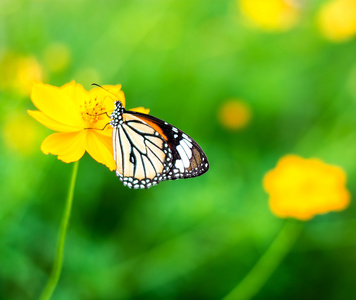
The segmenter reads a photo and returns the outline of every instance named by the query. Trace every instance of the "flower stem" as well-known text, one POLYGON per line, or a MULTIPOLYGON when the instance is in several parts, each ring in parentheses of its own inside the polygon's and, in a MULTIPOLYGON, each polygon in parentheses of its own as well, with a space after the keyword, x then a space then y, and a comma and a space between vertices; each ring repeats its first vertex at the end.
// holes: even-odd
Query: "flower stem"
POLYGON ((49 300, 53 293, 59 279, 62 267, 63 259, 63 253, 67 229, 70 216, 74 190, 77 174, 78 169, 79 161, 74 163, 70 184, 61 222, 56 254, 54 263, 53 268, 47 283, 40 297, 40 300, 49 300))
POLYGON ((302 223, 292 219, 287 220, 277 236, 270 246, 250 271, 230 293, 223 298, 223 300, 247 300, 256 295, 280 264, 294 244, 302 229, 302 223))

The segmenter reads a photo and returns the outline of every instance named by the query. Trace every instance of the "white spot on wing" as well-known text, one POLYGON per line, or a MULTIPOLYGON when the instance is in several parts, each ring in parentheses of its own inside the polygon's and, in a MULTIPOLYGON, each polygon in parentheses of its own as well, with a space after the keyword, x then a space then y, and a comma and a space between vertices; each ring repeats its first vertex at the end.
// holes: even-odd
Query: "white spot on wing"
POLYGON ((188 157, 189 160, 192 156, 192 152, 190 148, 185 142, 185 140, 181 140, 180 145, 182 145, 183 149, 184 147, 185 152, 188 157))
POLYGON ((181 140, 190 148, 188 149, 192 149, 193 147, 193 145, 186 139, 181 140))
POLYGON ((189 158, 185 152, 181 144, 176 147, 176 148, 180 156, 182 161, 185 168, 188 168, 190 164, 189 158))
POLYGON ((183 132, 183 137, 189 141, 190 142, 192 142, 192 140, 184 133, 183 132))
POLYGON ((179 168, 179 171, 183 173, 184 172, 184 168, 182 160, 178 160, 175 162, 175 166, 178 170, 179 168))

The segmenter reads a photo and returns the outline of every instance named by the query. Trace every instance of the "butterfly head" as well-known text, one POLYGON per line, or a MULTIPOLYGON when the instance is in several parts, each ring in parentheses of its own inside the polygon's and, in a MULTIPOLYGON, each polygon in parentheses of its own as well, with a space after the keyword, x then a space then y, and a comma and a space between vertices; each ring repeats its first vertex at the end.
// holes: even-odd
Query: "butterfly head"
POLYGON ((120 101, 116 101, 115 104, 115 108, 111 115, 110 116, 110 120, 111 118, 110 124, 112 127, 116 127, 122 124, 123 120, 122 119, 122 114, 123 114, 125 109, 120 101))

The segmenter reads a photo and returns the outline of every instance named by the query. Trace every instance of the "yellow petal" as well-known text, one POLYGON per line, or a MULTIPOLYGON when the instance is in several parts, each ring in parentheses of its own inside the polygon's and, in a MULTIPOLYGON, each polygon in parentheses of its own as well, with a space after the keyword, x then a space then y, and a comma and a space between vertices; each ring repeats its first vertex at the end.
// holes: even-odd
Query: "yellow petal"
POLYGON ((104 130, 96 130, 96 133, 99 135, 103 135, 103 136, 112 138, 112 127, 111 125, 106 123, 107 124, 104 124, 104 126, 102 126, 103 129, 105 125, 107 125, 106 126, 104 130))
POLYGON ((111 137, 107 137, 99 134, 93 130, 88 130, 86 148, 87 152, 91 155, 92 158, 101 163, 107 166, 111 171, 117 168, 113 157, 113 152, 112 141, 111 137))
POLYGON ((121 89, 121 84, 117 85, 105 85, 103 86, 104 88, 112 93, 118 97, 114 100, 116 101, 120 101, 122 104, 124 108, 126 104, 124 93, 121 89))
POLYGON ((96 87, 89 91, 90 95, 90 97, 95 97, 103 99, 104 102, 107 107, 108 105, 108 112, 110 107, 111 109, 110 113, 114 108, 114 105, 115 101, 120 101, 125 108, 125 97, 123 91, 121 90, 121 86, 120 84, 118 85, 105 85, 101 87, 96 87))
POLYGON ((130 109, 130 111, 133 111, 145 114, 149 114, 150 111, 151 110, 143 107, 138 107, 136 108, 130 109))
POLYGON ((64 124, 58 122, 52 119, 40 111, 34 111, 28 110, 27 113, 40 123, 50 129, 55 131, 64 132, 69 132, 78 131, 82 129, 78 126, 77 127, 64 124))
POLYGON ((74 82, 76 81, 72 81, 60 87, 60 88, 65 95, 70 99, 71 99, 79 113, 82 111, 81 106, 82 106, 84 102, 88 100, 90 95, 89 92, 80 84, 74 82))
POLYGON ((87 134, 85 130, 82 131, 69 133, 54 133, 50 135, 42 142, 41 149, 44 154, 49 154, 57 155, 60 160, 67 163, 77 161, 84 155, 85 151, 85 139, 87 134))
POLYGON ((54 120, 60 123, 64 124, 83 128, 83 121, 80 114, 78 107, 74 101, 73 95, 78 96, 84 96, 82 95, 76 95, 81 93, 80 89, 77 89, 75 83, 71 82, 61 88, 41 83, 35 84, 32 90, 31 98, 35 106, 41 111, 49 117, 54 120))

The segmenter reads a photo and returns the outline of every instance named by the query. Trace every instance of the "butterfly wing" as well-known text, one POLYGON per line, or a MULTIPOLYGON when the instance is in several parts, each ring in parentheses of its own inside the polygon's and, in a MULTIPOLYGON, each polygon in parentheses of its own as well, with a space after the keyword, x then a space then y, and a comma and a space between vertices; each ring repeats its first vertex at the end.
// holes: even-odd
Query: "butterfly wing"
POLYGON ((113 146, 114 158, 117 167, 116 174, 123 183, 130 188, 149 188, 163 180, 167 180, 166 175, 172 165, 172 154, 168 145, 162 137, 153 129, 147 124, 135 116, 128 114, 123 114, 124 122, 119 126, 113 128, 113 146))
POLYGON ((179 129, 168 123, 150 115, 132 112, 133 115, 139 116, 139 118, 156 130, 164 139, 172 152, 173 158, 173 163, 168 175, 169 179, 189 178, 199 176, 208 171, 209 167, 208 160, 204 152, 198 144, 188 135, 179 129))
POLYGON ((117 165, 116 174, 123 183, 130 188, 148 188, 162 181, 183 178, 187 178, 199 176, 207 171, 209 167, 209 163, 205 154, 198 144, 191 138, 183 132, 170 124, 152 116, 136 112, 126 111, 123 115, 123 123, 119 126, 113 128, 113 142, 114 158, 117 165))

